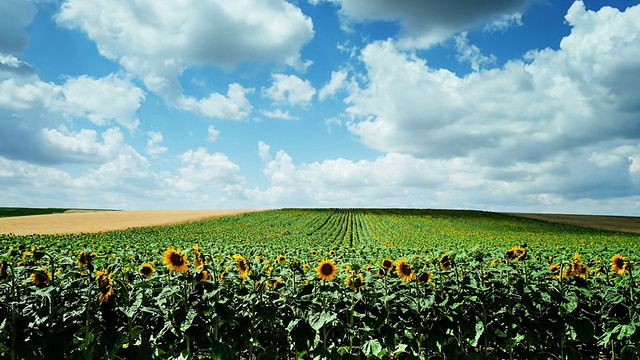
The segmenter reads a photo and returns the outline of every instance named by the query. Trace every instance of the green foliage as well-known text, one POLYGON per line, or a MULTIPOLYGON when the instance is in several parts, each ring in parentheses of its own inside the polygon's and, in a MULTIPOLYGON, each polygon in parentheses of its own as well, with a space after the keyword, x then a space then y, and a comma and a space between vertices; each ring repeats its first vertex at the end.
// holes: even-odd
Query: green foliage
POLYGON ((0 358, 102 359, 107 358, 148 359, 183 358, 334 358, 527 359, 638 358, 640 345, 638 287, 634 271, 638 256, 638 235, 608 232, 472 211, 351 209, 282 209, 171 226, 134 229, 93 234, 64 235, 0 236, 0 358), (165 249, 174 248, 188 259, 188 270, 179 273, 166 266, 165 249), (336 263, 334 280, 321 280, 316 269, 326 259, 336 263), (618 253, 625 256, 623 269, 614 273, 610 260, 618 253), (383 259, 406 260, 406 266, 382 269, 383 259), (246 278, 238 269, 237 255, 243 256, 249 269, 246 278), (140 271, 144 263, 155 269, 147 278, 140 271), (196 252, 201 252, 204 266, 196 268, 196 252), (443 263, 445 253, 451 261, 443 263))

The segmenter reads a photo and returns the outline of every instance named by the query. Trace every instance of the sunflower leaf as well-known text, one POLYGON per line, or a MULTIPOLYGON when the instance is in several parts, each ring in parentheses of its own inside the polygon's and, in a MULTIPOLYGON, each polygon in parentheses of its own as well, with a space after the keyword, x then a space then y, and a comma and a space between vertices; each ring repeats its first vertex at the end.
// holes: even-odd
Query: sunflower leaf
POLYGON ((311 316, 310 316, 309 320, 312 328, 317 331, 322 328, 325 324, 329 323, 336 319, 337 315, 336 313, 323 312, 315 316, 315 314, 311 316))

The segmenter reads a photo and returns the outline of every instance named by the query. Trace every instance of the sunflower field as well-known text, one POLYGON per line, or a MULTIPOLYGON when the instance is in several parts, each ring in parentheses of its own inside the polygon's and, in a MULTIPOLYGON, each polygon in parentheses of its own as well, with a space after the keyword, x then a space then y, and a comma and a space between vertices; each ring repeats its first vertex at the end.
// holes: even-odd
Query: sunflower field
POLYGON ((18 236, 0 234, 0 357, 8 359, 316 359, 336 358, 438 359, 640 359, 640 304, 637 272, 640 236, 557 224, 480 211, 373 209, 280 209, 162 227, 139 228, 91 234, 18 236))

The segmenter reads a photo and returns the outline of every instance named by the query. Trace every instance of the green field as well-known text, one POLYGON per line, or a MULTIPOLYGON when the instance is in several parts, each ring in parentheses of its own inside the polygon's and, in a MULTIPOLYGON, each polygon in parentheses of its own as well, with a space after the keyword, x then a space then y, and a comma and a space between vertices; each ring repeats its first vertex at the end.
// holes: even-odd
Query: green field
POLYGON ((0 305, 0 354, 5 358, 155 358, 299 358, 560 359, 637 359, 640 354, 640 309, 635 269, 640 253, 640 235, 590 229, 478 211, 347 209, 282 209, 176 225, 92 234, 19 236, 1 234, 0 305))
POLYGON ((5 217, 21 216, 36 215, 50 214, 57 213, 62 213, 70 209, 58 208, 20 208, 4 207, 0 207, 0 218, 5 217))

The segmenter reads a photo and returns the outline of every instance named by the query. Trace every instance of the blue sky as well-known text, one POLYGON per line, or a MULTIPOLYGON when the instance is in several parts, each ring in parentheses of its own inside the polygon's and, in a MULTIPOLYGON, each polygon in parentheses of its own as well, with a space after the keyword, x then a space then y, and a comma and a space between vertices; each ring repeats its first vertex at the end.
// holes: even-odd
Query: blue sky
POLYGON ((637 215, 640 197, 640 7, 636 1, 597 1, 491 0, 465 1, 251 0, 221 1, 2 0, 0 8, 0 206, 67 207, 133 209, 205 209, 307 207, 410 207, 637 215))

